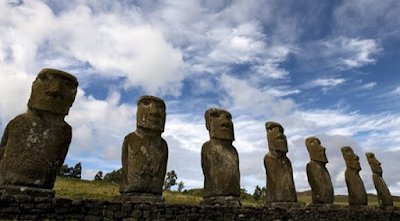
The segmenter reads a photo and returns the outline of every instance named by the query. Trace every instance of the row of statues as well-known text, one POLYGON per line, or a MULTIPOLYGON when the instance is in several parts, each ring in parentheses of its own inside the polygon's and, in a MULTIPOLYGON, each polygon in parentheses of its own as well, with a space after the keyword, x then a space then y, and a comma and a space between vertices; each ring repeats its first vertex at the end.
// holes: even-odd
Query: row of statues
MULTIPOLYGON (((33 83, 27 112, 17 116, 8 123, 0 144, 0 194, 27 194, 54 197, 53 189, 56 176, 64 161, 72 138, 71 127, 64 120, 75 99, 78 83, 77 78, 63 71, 52 69, 43 69, 33 83)), ((165 128, 166 108, 164 101, 153 96, 141 96, 137 102, 137 129, 125 137, 122 147, 122 180, 120 184, 120 196, 116 196, 114 200, 121 201, 163 203, 162 188, 166 172, 168 156, 168 147, 166 142, 161 136, 165 128)), ((205 112, 205 123, 211 139, 203 144, 201 152, 201 164, 204 176, 203 205, 217 205, 240 206, 240 182, 239 159, 237 151, 232 144, 235 139, 232 117, 228 111, 217 108, 211 108, 205 112)), ((266 122, 266 128, 269 151, 263 159, 266 172, 266 204, 296 204, 297 199, 291 163, 286 155, 288 151, 287 140, 282 126, 275 122, 266 122)), ((317 137, 308 137, 305 143, 311 159, 306 168, 308 180, 311 187, 313 205, 329 205, 334 203, 334 191, 330 176, 326 166, 328 162, 324 148, 317 137)), ((349 195, 349 205, 367 205, 367 196, 364 185, 359 175, 360 167, 359 158, 350 147, 342 147, 342 152, 346 165, 345 178, 349 195)), ((365 153, 373 173, 373 179, 381 206, 393 206, 392 197, 382 177, 382 168, 373 153, 365 153)))

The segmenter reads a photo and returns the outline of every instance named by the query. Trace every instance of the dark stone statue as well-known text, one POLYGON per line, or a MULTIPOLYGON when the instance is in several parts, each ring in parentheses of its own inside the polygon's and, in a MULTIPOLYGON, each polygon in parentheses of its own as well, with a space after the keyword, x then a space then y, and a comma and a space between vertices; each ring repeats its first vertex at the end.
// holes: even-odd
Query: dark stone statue
POLYGON ((367 200, 367 194, 362 180, 359 174, 361 170, 359 161, 359 157, 354 153, 351 147, 346 146, 341 148, 342 153, 346 164, 345 178, 347 187, 348 189, 348 193, 349 205, 367 205, 368 201, 367 200))
POLYGON ((368 152, 367 154, 366 152, 366 157, 373 173, 372 177, 373 179, 374 184, 377 191, 378 197, 378 201, 380 206, 385 207, 389 206, 393 206, 393 200, 390 192, 385 182, 382 177, 382 173, 383 173, 381 165, 382 164, 378 161, 373 153, 368 152))
POLYGON ((158 98, 151 96, 141 96, 137 103, 137 130, 127 135, 124 140, 122 148, 122 180, 120 186, 120 190, 121 196, 116 197, 115 200, 123 201, 159 203, 164 202, 162 196, 162 189, 166 171, 168 155, 168 149, 166 141, 160 136, 164 130, 166 115, 166 107, 164 101, 158 98))
POLYGON ((283 127, 279 123, 273 122, 266 122, 265 126, 266 126, 269 151, 264 158, 264 164, 266 172, 267 180, 267 187, 265 201, 266 204, 275 203, 293 203, 297 202, 296 192, 293 177, 293 172, 290 160, 288 159, 286 155, 288 151, 287 142, 283 127))
POLYGON ((328 161, 325 152, 326 149, 322 146, 320 140, 315 137, 310 137, 306 139, 305 143, 311 159, 306 168, 308 180, 312 190, 312 200, 313 204, 332 204, 334 200, 334 191, 330 176, 328 171, 325 166, 328 161))
POLYGON ((76 95, 78 83, 76 77, 62 71, 53 69, 43 69, 38 75, 32 86, 32 90, 30 98, 28 102, 28 108, 27 112, 19 115, 9 122, 4 132, 0 146, 0 188, 3 194, 37 194, 43 196, 53 197, 54 193, 53 188, 56 176, 64 161, 71 141, 72 133, 71 126, 63 120, 73 103, 76 95))
POLYGON ((234 133, 231 113, 225 110, 216 108, 211 108, 205 112, 206 127, 209 131, 210 136, 210 140, 202 145, 201 161, 204 177, 204 199, 202 204, 209 205, 217 205, 240 206, 240 181, 239 162, 237 150, 235 148, 232 144, 234 140, 234 133))

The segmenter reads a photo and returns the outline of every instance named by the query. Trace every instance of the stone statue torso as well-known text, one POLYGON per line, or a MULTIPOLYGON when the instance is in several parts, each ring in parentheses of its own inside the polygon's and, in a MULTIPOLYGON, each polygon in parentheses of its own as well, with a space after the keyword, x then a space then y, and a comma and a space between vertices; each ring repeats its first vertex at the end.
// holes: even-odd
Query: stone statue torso
POLYGON ((346 184, 348 189, 349 205, 367 205, 368 202, 367 195, 363 182, 359 174, 359 171, 355 169, 351 169, 347 168, 345 172, 345 176, 346 184))
POLYGON ((328 171, 323 163, 311 160, 307 165, 306 169, 309 183, 312 189, 312 200, 314 204, 329 204, 333 203, 334 199, 334 191, 330 176, 328 171))
POLYGON ((293 176, 292 168, 290 160, 285 156, 277 158, 272 156, 268 153, 264 158, 264 164, 266 169, 267 179, 267 186, 265 202, 269 203, 278 202, 297 202, 297 199, 293 176))
POLYGON ((227 146, 213 144, 210 142, 206 142, 202 147, 202 157, 201 162, 203 170, 204 178, 204 197, 217 196, 240 196, 240 180, 239 163, 238 154, 236 150, 233 145, 227 146))
POLYGON ((122 150, 122 179, 120 187, 120 192, 125 194, 134 193, 141 194, 146 193, 158 195, 162 195, 162 188, 165 176, 168 156, 168 149, 167 144, 164 139, 160 137, 153 138, 145 138, 137 134, 137 132, 132 132, 125 137, 122 150))
POLYGON ((372 175, 374 184, 377 191, 379 204, 382 206, 393 206, 393 200, 390 192, 385 182, 382 177, 376 174, 374 174, 372 175))
POLYGON ((0 185, 18 185, 27 186, 50 189, 53 188, 56 176, 62 165, 65 159, 72 136, 71 127, 64 121, 56 123, 52 122, 48 122, 33 114, 26 113, 16 116, 7 126, 3 136, 0 149, 0 185))

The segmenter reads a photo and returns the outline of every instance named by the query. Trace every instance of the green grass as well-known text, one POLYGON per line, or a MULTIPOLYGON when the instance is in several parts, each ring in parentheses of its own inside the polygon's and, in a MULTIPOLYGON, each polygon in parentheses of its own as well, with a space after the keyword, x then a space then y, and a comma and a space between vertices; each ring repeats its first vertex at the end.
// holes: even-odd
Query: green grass
POLYGON ((71 199, 79 198, 84 199, 91 199, 108 200, 108 201, 112 200, 114 196, 119 195, 119 186, 116 184, 112 184, 107 182, 101 181, 89 181, 70 178, 57 177, 54 189, 56 193, 56 197, 66 198, 71 199))
MULTIPOLYGON (((69 178, 57 177, 54 189, 57 197, 72 199, 80 198, 83 199, 95 199, 111 201, 113 197, 119 195, 119 185, 101 181, 88 181, 69 178)), ((189 190, 184 193, 166 191, 162 192, 167 204, 174 204, 197 205, 202 201, 202 189, 194 189, 193 190, 189 190)), ((261 200, 255 201, 253 197, 247 193, 241 196, 241 201, 244 206, 263 206, 263 201, 261 200)), ((306 191, 304 192, 298 193, 298 201, 305 204, 310 204, 312 200, 310 191, 306 191)), ((348 200, 347 196, 341 195, 336 195, 334 203, 342 206, 348 205, 348 200)), ((377 206, 379 205, 376 195, 368 194, 368 205, 377 206)), ((400 207, 400 197, 394 196, 394 204, 396 207, 400 207)))

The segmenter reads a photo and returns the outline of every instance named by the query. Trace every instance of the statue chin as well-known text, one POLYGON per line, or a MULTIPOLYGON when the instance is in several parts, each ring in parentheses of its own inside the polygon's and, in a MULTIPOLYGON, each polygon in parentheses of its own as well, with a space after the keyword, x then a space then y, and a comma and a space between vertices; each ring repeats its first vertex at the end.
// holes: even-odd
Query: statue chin
POLYGON ((327 156, 314 156, 316 157, 311 157, 312 160, 315 161, 323 163, 328 163, 328 161, 326 157, 327 156))

